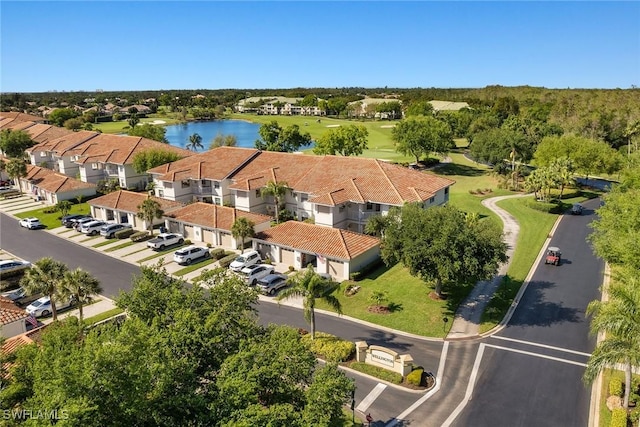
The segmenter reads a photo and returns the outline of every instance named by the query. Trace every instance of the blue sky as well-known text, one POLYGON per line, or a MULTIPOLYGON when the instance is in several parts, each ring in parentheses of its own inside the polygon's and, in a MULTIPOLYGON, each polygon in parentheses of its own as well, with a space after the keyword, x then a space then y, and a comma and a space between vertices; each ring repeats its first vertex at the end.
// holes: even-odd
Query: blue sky
POLYGON ((422 87, 459 88, 527 85, 554 88, 627 88, 640 85, 640 2, 432 2, 428 1, 342 2, 215 2, 122 1, 16 2, 1 0, 0 7, 1 50, 0 87, 1 92, 189 89, 325 87, 422 87))

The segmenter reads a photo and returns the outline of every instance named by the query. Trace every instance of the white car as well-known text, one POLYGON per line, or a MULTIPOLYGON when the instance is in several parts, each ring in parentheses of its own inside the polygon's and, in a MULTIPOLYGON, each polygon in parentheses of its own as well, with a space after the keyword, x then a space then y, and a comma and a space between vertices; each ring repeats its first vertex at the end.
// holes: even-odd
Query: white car
POLYGON ((244 281, 251 286, 255 286, 258 281, 274 272, 274 268, 272 265, 264 264, 255 264, 244 268, 240 270, 239 274, 244 281))
POLYGON ((179 264, 189 264, 197 259, 204 258, 208 258, 210 255, 209 250, 206 248, 195 246, 192 245, 178 250, 174 254, 173 260, 179 264))
POLYGON ((175 233, 162 233, 147 242, 147 247, 153 249, 163 251, 166 247, 178 244, 182 244, 184 242, 184 238, 181 234, 175 233))
POLYGON ((262 261, 260 255, 257 251, 249 251, 245 253, 238 256, 228 267, 233 271, 238 272, 244 268, 252 265, 261 263, 262 261))
MULTIPOLYGON (((33 302, 29 305, 26 308, 27 313, 35 317, 47 316, 52 313, 51 302, 49 296, 44 296, 33 302)), ((73 303, 71 299, 68 299, 64 301, 56 301, 56 310, 62 310, 71 306, 73 303)))
POLYGON ((83 218, 77 219, 73 224, 73 228, 74 228, 78 231, 80 231, 82 225, 87 224, 85 223, 96 221, 96 219, 92 217, 85 217, 83 218))
POLYGON ((27 261, 17 260, 4 260, 0 262, 0 276, 18 271, 24 270, 31 267, 31 263, 27 261))
POLYGON ((100 233, 102 227, 106 225, 107 225, 107 223, 103 221, 95 220, 93 221, 87 222, 81 225, 79 231, 84 234, 91 235, 96 235, 100 233))
POLYGON ((37 229, 42 227, 42 225, 38 218, 30 217, 32 218, 26 218, 22 219, 19 221, 19 225, 28 229, 37 229))

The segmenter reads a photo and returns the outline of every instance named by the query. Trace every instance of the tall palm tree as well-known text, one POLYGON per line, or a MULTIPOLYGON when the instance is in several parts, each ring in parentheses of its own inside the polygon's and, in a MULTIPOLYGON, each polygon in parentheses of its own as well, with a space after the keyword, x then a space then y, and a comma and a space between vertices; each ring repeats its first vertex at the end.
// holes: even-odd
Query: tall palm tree
POLYGON ((264 198, 268 196, 273 196, 275 205, 275 215, 276 223, 280 222, 279 221, 279 209, 282 199, 286 194, 289 188, 287 183, 283 181, 283 182, 268 181, 265 187, 261 188, 261 196, 264 198))
POLYGON ((151 235, 153 236, 153 220, 162 218, 164 212, 161 208, 159 203, 155 200, 149 197, 146 198, 141 204, 137 206, 138 211, 136 216, 146 222, 151 235))
POLYGON ((632 366, 640 366, 640 273, 628 271, 620 275, 617 280, 609 289, 609 299, 605 301, 593 301, 588 305, 587 314, 593 316, 591 324, 591 332, 595 334, 602 332, 606 334, 604 340, 599 343, 589 359, 583 378, 586 383, 592 383, 604 368, 613 368, 618 364, 622 364, 625 372, 625 391, 623 405, 628 409, 630 393, 632 385, 632 366))
POLYGON ((100 283, 97 279, 88 272, 80 268, 65 273, 61 283, 62 286, 60 292, 63 295, 67 297, 73 297, 78 305, 80 322, 83 322, 83 305, 89 301, 91 296, 99 294, 102 290, 100 283))
POLYGON ((198 133, 194 133, 189 137, 189 141, 190 141, 186 146, 186 148, 193 151, 197 151, 199 148, 201 149, 205 147, 202 144, 202 138, 198 133))
POLYGON ((234 222, 231 229, 233 237, 237 239, 240 238, 242 242, 241 248, 241 252, 244 253, 244 248, 245 238, 249 237, 253 237, 255 233, 255 224, 250 220, 245 217, 238 217, 234 222))
POLYGON ((54 298, 61 293, 63 277, 68 270, 66 264, 55 260, 49 257, 45 257, 35 262, 30 269, 26 270, 24 275, 20 282, 21 285, 29 295, 38 294, 43 294, 49 297, 51 301, 52 316, 54 321, 57 320, 57 312, 54 298))
POLYGON ((277 300, 280 301, 292 297, 303 297, 304 320, 310 324, 311 332, 311 338, 315 339, 315 307, 317 299, 323 300, 338 313, 342 314, 340 301, 336 297, 332 295, 339 285, 334 281, 326 279, 315 272, 313 266, 309 265, 307 269, 289 278, 288 283, 292 286, 285 289, 278 295, 277 300))

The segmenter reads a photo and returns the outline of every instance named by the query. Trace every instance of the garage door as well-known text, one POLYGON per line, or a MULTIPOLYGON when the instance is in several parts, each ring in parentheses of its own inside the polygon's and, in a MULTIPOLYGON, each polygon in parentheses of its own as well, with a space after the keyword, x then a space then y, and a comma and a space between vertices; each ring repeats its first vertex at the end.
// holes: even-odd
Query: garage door
POLYGON ((328 260, 328 272, 333 276, 341 280, 347 279, 344 277, 344 263, 339 261, 328 260))
POLYGON ((193 239, 194 235, 193 226, 189 226, 185 225, 184 228, 184 237, 187 239, 193 239))
POLYGON ((181 231, 180 225, 178 222, 174 221, 169 221, 169 232, 174 233, 180 233, 181 231))
POLYGON ((206 243, 214 244, 214 235, 213 231, 204 229, 203 232, 203 241, 206 243))
POLYGON ((235 249, 235 248, 233 244, 233 238, 231 234, 227 233, 221 233, 221 237, 222 245, 223 247, 231 249, 235 249))
POLYGON ((292 266, 294 265, 295 255, 294 257, 294 252, 291 250, 282 249, 281 252, 281 262, 286 265, 288 266, 292 266))

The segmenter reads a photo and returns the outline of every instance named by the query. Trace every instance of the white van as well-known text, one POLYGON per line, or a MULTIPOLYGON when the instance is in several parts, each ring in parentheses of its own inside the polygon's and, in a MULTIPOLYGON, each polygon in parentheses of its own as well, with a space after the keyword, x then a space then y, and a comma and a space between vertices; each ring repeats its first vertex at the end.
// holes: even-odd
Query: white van
POLYGON ((249 266, 263 262, 262 261, 260 255, 257 251, 249 251, 242 254, 237 257, 229 266, 232 271, 238 272, 242 269, 249 266))

